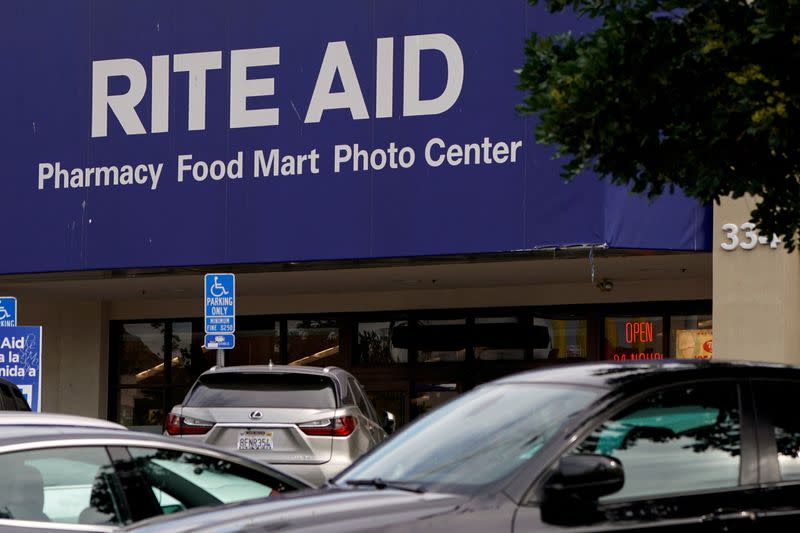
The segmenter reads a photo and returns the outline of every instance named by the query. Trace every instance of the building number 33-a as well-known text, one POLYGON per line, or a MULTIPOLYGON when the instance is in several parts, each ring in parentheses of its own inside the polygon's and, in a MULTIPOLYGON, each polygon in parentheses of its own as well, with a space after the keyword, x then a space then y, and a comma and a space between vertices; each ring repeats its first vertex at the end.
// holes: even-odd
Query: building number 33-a
POLYGON ((759 245, 769 245, 770 248, 777 249, 782 240, 777 235, 773 234, 771 241, 765 236, 760 236, 754 224, 747 222, 738 226, 732 223, 723 224, 722 229, 728 242, 721 242, 721 248, 727 251, 734 251, 737 247, 747 250, 751 250, 755 248, 759 245))

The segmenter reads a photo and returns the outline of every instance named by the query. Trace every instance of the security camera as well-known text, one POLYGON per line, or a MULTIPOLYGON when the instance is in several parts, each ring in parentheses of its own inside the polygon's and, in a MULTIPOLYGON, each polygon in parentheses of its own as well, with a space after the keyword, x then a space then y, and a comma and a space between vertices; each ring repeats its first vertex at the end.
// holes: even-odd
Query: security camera
POLYGON ((597 288, 602 292, 610 292, 614 287, 614 283, 610 280, 606 278, 604 278, 598 283, 597 284, 597 288))

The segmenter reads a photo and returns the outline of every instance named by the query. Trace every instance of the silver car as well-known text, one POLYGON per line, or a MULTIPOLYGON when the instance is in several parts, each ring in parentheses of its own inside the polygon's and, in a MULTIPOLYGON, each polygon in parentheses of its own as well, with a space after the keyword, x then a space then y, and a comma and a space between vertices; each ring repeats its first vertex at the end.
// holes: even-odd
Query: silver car
POLYGON ((0 428, 4 428, 10 426, 29 427, 68 428, 86 428, 101 429, 128 430, 125 426, 106 420, 81 416, 51 413, 45 413, 25 411, 4 411, 0 413, 0 428))
POLYGON ((130 431, 119 425, 105 421, 73 416, 32 413, 0 413, 0 531, 12 531, 16 533, 77 532, 109 533, 120 527, 153 517, 198 507, 206 507, 258 498, 277 496, 281 493, 310 487, 306 482, 283 473, 268 465, 197 443, 183 442, 161 436, 130 431))
POLYGON ((166 434, 187 439, 195 439, 225 449, 241 452, 252 458, 277 465, 282 469, 315 485, 321 485, 386 438, 394 429, 394 416, 387 411, 380 422, 374 408, 358 382, 351 374, 337 367, 318 368, 293 366, 269 365, 214 368, 200 375, 182 403, 174 407, 167 419, 166 434))

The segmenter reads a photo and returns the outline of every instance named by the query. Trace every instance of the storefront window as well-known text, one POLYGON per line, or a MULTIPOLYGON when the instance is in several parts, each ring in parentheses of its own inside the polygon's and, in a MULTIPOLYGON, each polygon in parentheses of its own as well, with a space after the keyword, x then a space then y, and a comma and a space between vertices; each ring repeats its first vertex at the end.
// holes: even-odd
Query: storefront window
POLYGON ((165 322, 154 322, 152 323, 130 323, 122 325, 122 335, 119 353, 119 384, 124 385, 144 386, 164 383, 164 366, 165 322))
POLYGON ((366 393, 375 408, 378 417, 378 421, 382 423, 385 412, 390 412, 395 416, 396 426, 398 428, 409 421, 407 409, 408 399, 408 393, 397 391, 371 391, 367 390, 366 393))
MULTIPOLYGON (((225 366, 285 364, 300 366, 338 366, 350 370, 365 387, 380 412, 392 411, 400 425, 456 396, 459 391, 502 376, 550 362, 555 363, 589 359, 626 360, 712 357, 712 322, 710 314, 692 314, 692 310, 707 313, 709 304, 688 307, 667 306, 663 313, 642 311, 636 305, 605 308, 580 307, 522 308, 469 310, 388 312, 313 316, 237 316, 236 347, 225 352, 225 366), (686 314, 668 315, 670 308, 686 314), (601 316, 599 312, 616 312, 615 316, 601 316)), ((216 364, 216 350, 205 350, 203 320, 198 317, 180 320, 159 319, 112 323, 112 351, 110 355, 109 408, 111 418, 129 426, 160 432, 166 414, 173 405, 181 402, 199 375, 216 364)))
POLYGON ((411 401, 414 416, 420 416, 456 397, 459 393, 459 388, 457 383, 417 383, 414 387, 415 394, 411 401))
POLYGON ((534 338, 535 346, 533 350, 534 359, 586 358, 588 353, 587 321, 583 319, 547 317, 536 316, 534 320, 534 338), (546 338, 546 344, 543 343, 546 338))
POLYGON ((197 376, 213 364, 213 359, 206 361, 199 347, 200 340, 190 320, 131 323, 120 324, 117 342, 118 350, 111 366, 117 365, 116 388, 114 393, 116 413, 115 420, 129 427, 160 433, 166 412, 176 403, 180 402, 197 376), (165 351, 171 356, 165 358, 165 351))
POLYGON ((464 361, 466 353, 467 341, 466 319, 456 319, 454 320, 421 320, 417 322, 412 341, 417 350, 417 361, 422 362, 443 362, 464 361))
POLYGON ((339 328, 336 320, 328 319, 309 319, 305 320, 287 320, 288 342, 288 358, 289 364, 296 365, 325 367, 333 365, 344 366, 345 358, 340 352, 339 337, 339 328))
POLYGON ((161 431, 164 418, 164 390, 159 388, 151 389, 121 389, 118 398, 118 422, 132 429, 157 433, 161 431))
POLYGON ((524 360, 526 351, 526 346, 531 328, 526 326, 518 317, 493 317, 489 318, 476 318, 472 336, 474 341, 475 360, 524 360))
POLYGON ((712 320, 711 315, 687 315, 685 316, 672 316, 670 320, 671 328, 671 356, 676 358, 712 359, 712 320))
POLYGON ((403 363, 408 363, 408 349, 394 346, 393 335, 397 328, 407 328, 407 321, 364 322, 358 323, 358 341, 359 363, 369 365, 379 365, 403 363))
POLYGON ((664 358, 663 318, 659 316, 647 316, 643 317, 605 317, 604 355, 606 360, 627 360, 660 359, 664 358))
POLYGON ((192 349, 193 335, 192 322, 176 322, 172 324, 172 336, 171 347, 172 351, 171 370, 171 383, 175 384, 188 386, 192 384, 198 375, 203 371, 213 365, 213 358, 204 359, 202 353, 193 353, 192 349))
POLYGON ((236 344, 234 350, 226 350, 225 366, 256 365, 266 365, 271 361, 276 365, 280 360, 280 330, 279 323, 273 320, 255 319, 249 317, 245 320, 240 320, 236 332, 236 344))

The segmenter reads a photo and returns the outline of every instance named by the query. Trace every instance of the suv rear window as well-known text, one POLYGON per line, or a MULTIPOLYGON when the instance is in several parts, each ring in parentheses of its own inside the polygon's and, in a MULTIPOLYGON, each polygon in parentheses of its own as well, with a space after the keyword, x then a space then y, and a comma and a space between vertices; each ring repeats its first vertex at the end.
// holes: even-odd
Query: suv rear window
POLYGON ((297 374, 277 374, 211 374, 202 376, 189 395, 184 404, 188 407, 240 407, 333 409, 337 407, 333 381, 324 376, 297 374))

